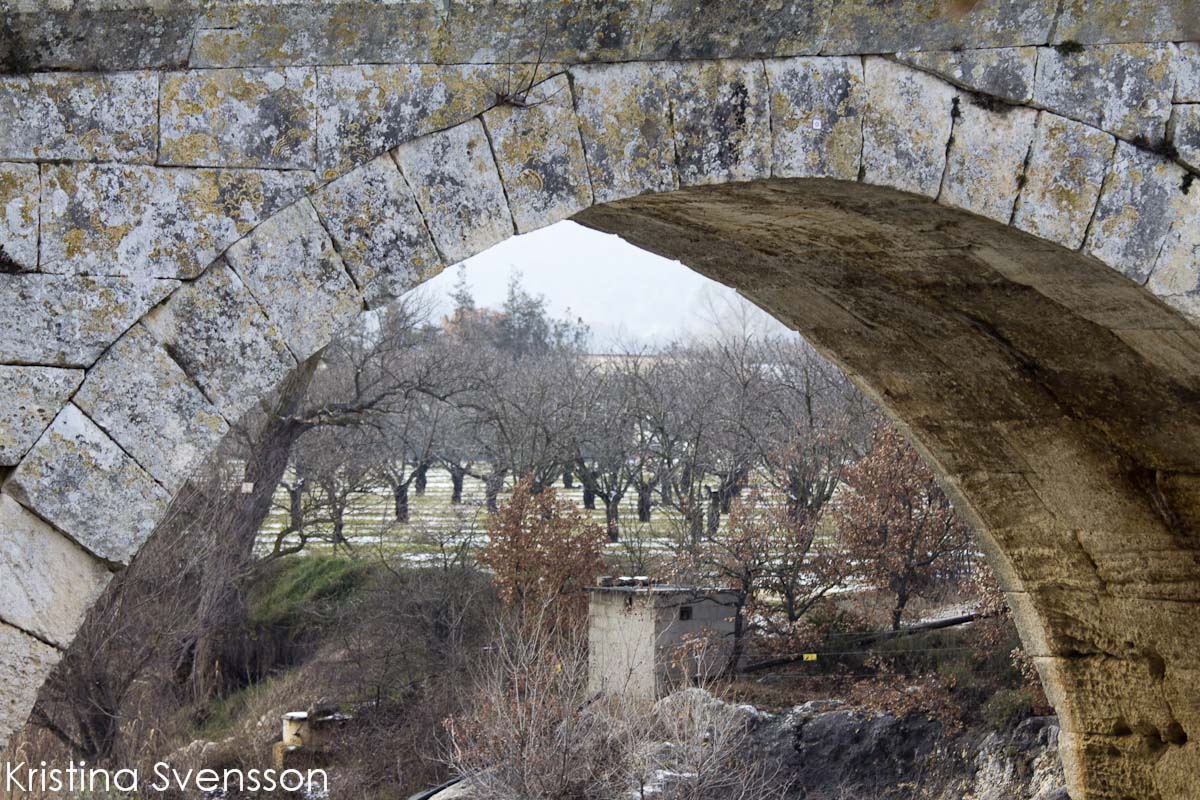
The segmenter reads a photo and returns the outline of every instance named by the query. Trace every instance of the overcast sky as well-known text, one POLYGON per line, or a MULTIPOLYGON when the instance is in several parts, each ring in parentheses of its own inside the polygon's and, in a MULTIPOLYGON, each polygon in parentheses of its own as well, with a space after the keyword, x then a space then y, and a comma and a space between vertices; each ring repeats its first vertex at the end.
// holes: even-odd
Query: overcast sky
MULTIPOLYGON (((464 262, 468 282, 479 306, 499 307, 503 302, 511 274, 520 272, 526 289, 545 296, 552 315, 581 317, 593 331, 592 349, 603 352, 617 340, 651 344, 711 329, 716 314, 727 314, 730 304, 740 302, 734 290, 703 277, 677 261, 668 260, 634 247, 616 236, 595 231, 567 220, 525 235, 514 237, 464 262)), ((458 277, 458 267, 448 269, 424 285, 441 304, 439 315, 449 310, 449 296, 458 277)), ((782 327, 760 312, 763 327, 782 331, 782 327)))

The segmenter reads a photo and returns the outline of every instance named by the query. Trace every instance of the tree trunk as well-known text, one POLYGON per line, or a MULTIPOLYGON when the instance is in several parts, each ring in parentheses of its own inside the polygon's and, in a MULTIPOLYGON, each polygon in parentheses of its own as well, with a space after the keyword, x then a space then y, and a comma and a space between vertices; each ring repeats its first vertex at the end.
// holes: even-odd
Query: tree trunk
POLYGON ((591 488, 586 485, 583 488, 582 498, 585 510, 595 510, 595 504, 596 494, 591 488))
POLYGON ((414 487, 415 494, 418 496, 424 496, 427 486, 428 476, 427 474, 430 467, 429 462, 422 462, 417 468, 415 472, 414 487))
POLYGON ((574 489, 573 474, 571 470, 568 469, 563 471, 562 478, 562 484, 564 489, 574 489))
POLYGON ((719 529, 722 506, 721 491, 706 490, 708 495, 707 532, 709 536, 715 535, 719 529))
POLYGON ((462 504, 465 473, 463 469, 456 466, 451 466, 449 470, 452 483, 452 489, 451 504, 462 504))
POLYGON ((498 497, 503 487, 503 476, 490 475, 485 481, 486 507, 489 513, 498 513, 498 497))
POLYGON ((605 497, 605 506, 606 524, 608 536, 611 542, 618 542, 620 539, 619 524, 619 497, 615 497, 610 500, 605 497))
POLYGON ((393 487, 395 514, 395 519, 399 522, 405 523, 409 521, 410 517, 408 489, 407 483, 399 483, 393 487))
POLYGON ((648 523, 651 521, 652 509, 652 489, 648 487, 643 489, 639 487, 638 494, 637 511, 639 522, 648 523))

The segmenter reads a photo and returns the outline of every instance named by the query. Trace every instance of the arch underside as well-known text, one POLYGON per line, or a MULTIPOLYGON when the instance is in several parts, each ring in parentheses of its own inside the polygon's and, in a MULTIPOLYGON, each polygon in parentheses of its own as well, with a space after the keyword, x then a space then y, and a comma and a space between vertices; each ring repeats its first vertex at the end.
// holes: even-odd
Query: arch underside
MULTIPOLYGON (((105 51, 88 35, 67 36, 87 15, 6 16, 0 48, 28 39, 29 59, 0 69, 169 68, 167 73, 47 74, 0 80, 0 132, 0 312, 14 323, 0 336, 0 662, 0 739, 22 724, 40 684, 112 571, 133 557, 190 471, 237 418, 360 313, 502 239, 569 217, 675 259, 740 291, 827 352, 913 434, 980 531, 1063 723, 1062 751, 1075 798, 1193 798, 1200 769, 1200 655, 1200 266, 1200 192, 1188 190, 1200 164, 1200 47, 1187 41, 1176 5, 1126 25, 1092 24, 1081 2, 1040 2, 1033 27, 1013 34, 985 0, 986 25, 959 20, 889 38, 868 24, 871 9, 823 20, 821 40, 776 38, 782 18, 707 30, 682 0, 652 26, 636 16, 619 52, 601 51, 586 37, 527 46, 548 61, 739 56, 749 60, 545 67, 554 77, 503 103, 496 91, 529 74, 477 49, 458 0, 437 27, 455 42, 454 59, 422 51, 420 63, 389 63, 394 39, 353 42, 340 14, 359 5, 330 3, 319 33, 296 25, 305 4, 249 4, 218 20, 187 6, 178 30, 161 22, 162 41, 194 41, 195 71, 161 50, 105 51), (761 59, 762 54, 888 52, 925 43, 944 52, 761 59)), ((423 13, 430 4, 405 2, 370 13, 423 13)), ((113 30, 144 44, 118 9, 113 30)), ((420 41, 426 28, 381 23, 420 41)))

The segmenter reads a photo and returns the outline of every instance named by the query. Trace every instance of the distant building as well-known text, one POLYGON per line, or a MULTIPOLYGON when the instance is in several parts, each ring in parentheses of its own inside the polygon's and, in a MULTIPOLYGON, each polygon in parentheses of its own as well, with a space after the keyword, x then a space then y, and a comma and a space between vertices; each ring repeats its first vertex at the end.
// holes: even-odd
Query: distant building
POLYGON ((647 579, 602 580, 604 584, 590 589, 589 620, 589 691, 621 694, 654 700, 677 686, 695 679, 715 677, 726 666, 732 645, 733 619, 733 595, 727 591, 650 584, 647 579), (687 642, 706 641, 704 648, 687 647, 687 642))

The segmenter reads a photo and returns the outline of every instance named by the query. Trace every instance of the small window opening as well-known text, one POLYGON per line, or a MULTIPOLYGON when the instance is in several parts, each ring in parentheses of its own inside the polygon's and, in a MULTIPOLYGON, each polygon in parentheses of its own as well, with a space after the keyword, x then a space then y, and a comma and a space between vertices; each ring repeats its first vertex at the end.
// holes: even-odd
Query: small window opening
POLYGON ((693 608, 690 606, 682 606, 679 610, 679 621, 688 621, 692 619, 693 615, 693 608))

